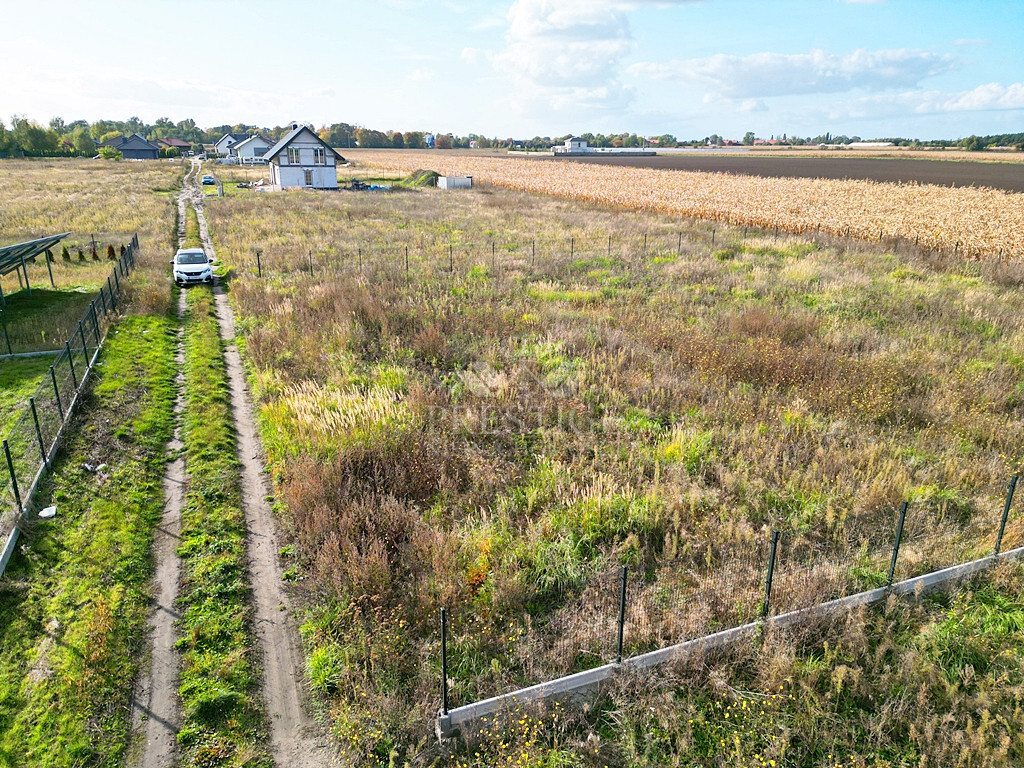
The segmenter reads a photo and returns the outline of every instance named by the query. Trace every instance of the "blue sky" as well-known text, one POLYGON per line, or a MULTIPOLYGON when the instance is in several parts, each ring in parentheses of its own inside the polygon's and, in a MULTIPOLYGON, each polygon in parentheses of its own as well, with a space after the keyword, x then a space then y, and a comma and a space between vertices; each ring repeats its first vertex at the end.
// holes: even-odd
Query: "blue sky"
POLYGON ((430 3, 401 0, 310 2, 303 0, 178 0, 174 3, 46 0, 3 2, 0 48, 5 54, 0 84, 0 120, 20 113, 45 123, 55 115, 71 119, 191 117, 203 126, 242 122, 277 126, 295 119, 315 123, 347 122, 383 130, 418 130, 523 137, 593 131, 700 138, 714 133, 737 138, 750 129, 760 137, 782 134, 812 136, 828 131, 865 137, 904 136, 926 139, 1024 131, 1024 2, 961 1, 731 0, 436 0, 430 3))

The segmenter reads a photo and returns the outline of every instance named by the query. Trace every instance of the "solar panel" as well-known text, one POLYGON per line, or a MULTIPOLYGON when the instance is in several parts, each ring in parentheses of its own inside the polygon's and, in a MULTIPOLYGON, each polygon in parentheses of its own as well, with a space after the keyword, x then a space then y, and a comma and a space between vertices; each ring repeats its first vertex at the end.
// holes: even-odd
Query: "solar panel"
MULTIPOLYGON (((25 261, 34 257, 51 248, 71 233, 66 232, 61 234, 52 235, 20 243, 0 247, 0 277, 19 270, 24 271, 26 286, 28 286, 28 272, 24 269, 25 261)), ((6 304, 0 289, 0 304, 6 304)), ((29 295, 32 289, 29 287, 29 295)))

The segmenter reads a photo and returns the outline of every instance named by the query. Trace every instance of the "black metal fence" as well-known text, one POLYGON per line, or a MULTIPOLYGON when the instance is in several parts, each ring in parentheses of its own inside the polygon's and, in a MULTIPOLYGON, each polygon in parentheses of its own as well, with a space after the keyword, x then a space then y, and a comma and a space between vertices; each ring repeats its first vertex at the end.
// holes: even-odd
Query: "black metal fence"
MULTIPOLYGON (((399 232, 365 241, 352 247, 327 244, 317 250, 285 243, 268 248, 254 249, 240 269, 259 278, 308 275, 317 279, 332 275, 362 274, 371 277, 421 277, 428 274, 462 274, 476 267, 496 273, 510 272, 556 275, 568 268, 584 272, 618 263, 628 266, 671 261, 689 253, 710 253, 720 260, 729 260, 751 240, 759 240, 757 248, 786 248, 795 242, 823 247, 834 245, 866 247, 865 241, 810 229, 797 235, 777 228, 765 229, 724 225, 697 220, 685 221, 677 225, 644 232, 624 231, 558 236, 517 232, 472 240, 414 232, 399 232)), ((905 239, 880 233, 877 243, 890 252, 960 258, 955 249, 940 252, 905 239)), ((1002 252, 995 261, 1004 261, 1002 252)))
POLYGON ((559 609, 534 623, 527 615, 522 626, 503 628, 504 636, 495 634, 454 605, 442 611, 441 666, 444 676, 440 691, 442 712, 531 685, 542 683, 771 617, 795 611, 940 570, 1024 544, 1024 530, 1017 520, 1008 528, 1018 475, 1010 479, 1000 517, 978 515, 967 532, 950 526, 949 537, 941 537, 935 528, 945 513, 927 501, 904 502, 894 513, 890 531, 836 544, 843 554, 823 557, 818 546, 799 533, 773 531, 768 535, 736 540, 725 545, 696 545, 683 557, 632 566, 613 566, 592 574, 559 609))
POLYGON ((111 273, 46 372, 34 395, 30 397, 2 443, 4 456, 0 460, 0 536, 6 539, 17 524, 31 512, 36 485, 48 470, 59 442, 80 398, 112 319, 119 309, 123 284, 135 266, 139 239, 135 234, 123 253, 115 262, 111 273))

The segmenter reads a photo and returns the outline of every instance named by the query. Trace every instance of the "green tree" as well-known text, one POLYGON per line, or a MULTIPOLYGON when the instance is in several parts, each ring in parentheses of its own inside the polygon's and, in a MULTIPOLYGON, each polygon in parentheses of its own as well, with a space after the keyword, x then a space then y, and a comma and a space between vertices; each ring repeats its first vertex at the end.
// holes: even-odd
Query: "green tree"
POLYGON ((750 146, 754 144, 755 139, 755 135, 753 131, 749 131, 744 134, 741 144, 750 146))
POLYGON ((415 131, 413 132, 406 132, 403 137, 406 148, 415 149, 421 149, 425 147, 424 136, 422 132, 415 131))
POLYGON ((77 154, 84 156, 93 156, 96 151, 96 144, 91 137, 87 128, 77 128, 72 134, 72 143, 77 154))
POLYGON ((392 147, 400 149, 405 147, 405 142, 402 133, 396 131, 392 134, 391 139, 391 143, 392 147))
POLYGON ((120 151, 108 146, 101 146, 98 151, 101 158, 105 159, 118 161, 122 159, 122 155, 120 151))

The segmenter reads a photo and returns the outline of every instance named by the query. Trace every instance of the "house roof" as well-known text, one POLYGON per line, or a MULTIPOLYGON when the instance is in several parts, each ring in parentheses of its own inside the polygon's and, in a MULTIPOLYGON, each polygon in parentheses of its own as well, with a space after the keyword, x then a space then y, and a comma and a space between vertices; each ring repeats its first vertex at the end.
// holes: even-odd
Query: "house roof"
POLYGON ((330 152, 341 162, 345 162, 345 158, 343 157, 325 142, 314 132, 304 125, 298 125, 282 138, 268 151, 264 157, 269 161, 279 154, 296 138, 305 131, 330 152))
POLYGON ((251 142, 256 141, 261 141, 269 147, 274 143, 259 134, 255 134, 232 145, 232 149, 238 149, 251 142))
POLYGON ((170 147, 189 148, 192 146, 190 142, 174 137, 164 137, 156 140, 170 147))
POLYGON ((239 135, 231 133, 227 133, 216 141, 214 145, 218 145, 227 138, 231 138, 232 140, 231 144, 239 142, 246 137, 239 135))
POLYGON ((108 146, 118 150, 125 148, 132 144, 131 148, 138 149, 145 149, 147 148, 159 151, 160 145, 148 140, 136 133, 128 137, 120 136, 109 140, 100 144, 100 146, 108 146))

